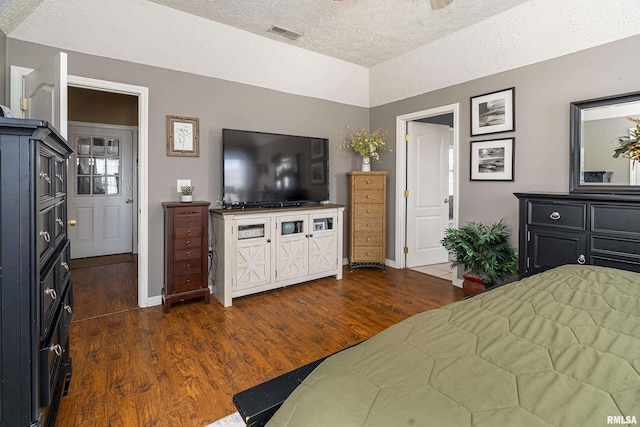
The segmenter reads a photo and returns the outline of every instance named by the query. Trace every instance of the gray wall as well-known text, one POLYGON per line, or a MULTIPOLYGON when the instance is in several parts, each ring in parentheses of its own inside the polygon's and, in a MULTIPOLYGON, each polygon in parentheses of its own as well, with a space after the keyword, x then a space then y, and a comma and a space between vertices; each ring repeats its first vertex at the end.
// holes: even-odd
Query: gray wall
MULTIPOLYGON (((640 57, 632 54, 640 43, 640 35, 540 63, 479 79, 374 108, 370 112, 370 125, 372 129, 382 127, 394 135, 397 116, 455 103, 460 103, 460 170, 459 219, 461 225, 471 220, 492 223, 503 219, 512 231, 511 244, 517 247, 517 200, 512 193, 531 191, 567 192, 569 184, 569 106, 571 102, 640 90, 640 57), (516 87, 516 132, 470 138, 469 109, 470 97, 510 87, 516 87), (486 140, 515 136, 515 182, 481 182, 469 180, 470 140, 486 140)), ((388 191, 387 258, 394 259, 396 181, 394 174, 389 174, 388 191)), ((386 156, 379 168, 394 171, 395 155, 386 156)))
MULTIPOLYGON (((194 198, 214 202, 221 199, 222 181, 221 168, 221 128, 229 128, 330 138, 330 189, 332 202, 345 204, 347 200, 347 183, 345 173, 353 168, 349 157, 343 157, 337 147, 341 141, 339 134, 346 124, 359 127, 368 127, 368 109, 279 92, 257 87, 75 52, 68 52, 68 74, 149 87, 149 296, 159 296, 163 285, 163 218, 162 201, 177 201, 176 179, 191 179, 195 187, 194 198), (166 115, 180 115, 200 118, 200 158, 166 157, 166 115)), ((8 64, 29 67, 36 67, 58 52, 55 48, 8 39, 8 64)))
POLYGON ((8 84, 8 80, 6 77, 8 74, 7 59, 6 55, 7 38, 4 32, 0 29, 0 104, 4 105, 8 105, 8 99, 5 98, 6 92, 7 94, 6 88, 8 84))

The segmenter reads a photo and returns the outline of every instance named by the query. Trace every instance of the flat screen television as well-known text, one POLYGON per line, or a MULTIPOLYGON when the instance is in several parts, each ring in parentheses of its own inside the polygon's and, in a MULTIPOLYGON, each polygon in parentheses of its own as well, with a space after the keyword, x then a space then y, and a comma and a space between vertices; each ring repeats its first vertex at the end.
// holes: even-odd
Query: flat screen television
POLYGON ((325 202, 329 200, 328 139, 248 131, 229 129, 223 129, 223 203, 225 207, 266 206, 286 206, 325 202))

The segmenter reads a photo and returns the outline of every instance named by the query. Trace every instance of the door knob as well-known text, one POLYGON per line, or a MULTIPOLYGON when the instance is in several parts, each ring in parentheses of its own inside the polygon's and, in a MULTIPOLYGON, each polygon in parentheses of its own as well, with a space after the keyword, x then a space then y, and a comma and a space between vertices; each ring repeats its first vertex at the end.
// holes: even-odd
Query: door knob
POLYGON ((75 219, 72 219, 68 220, 68 225, 71 226, 76 226, 76 222, 77 223, 75 219))
POLYGON ((126 199, 126 203, 129 204, 133 203, 133 200, 131 199, 126 199))
POLYGON ((444 199, 444 203, 448 203, 447 204, 449 203, 449 199, 444 199))

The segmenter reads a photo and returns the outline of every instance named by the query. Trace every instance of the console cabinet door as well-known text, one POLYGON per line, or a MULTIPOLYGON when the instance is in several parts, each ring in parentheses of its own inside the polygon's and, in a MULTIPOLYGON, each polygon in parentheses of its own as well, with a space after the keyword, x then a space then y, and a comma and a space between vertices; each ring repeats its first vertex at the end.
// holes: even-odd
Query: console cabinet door
POLYGON ((271 283, 271 222, 270 218, 253 218, 237 220, 238 236, 236 247, 236 276, 233 285, 233 290, 238 290, 260 286, 271 283))
POLYGON ((337 224, 337 214, 330 214, 314 214, 310 216, 310 220, 309 259, 309 274, 321 273, 327 271, 335 271, 338 267, 339 262, 337 252, 338 244, 337 240, 338 238, 336 230, 337 224))
POLYGON ((587 238, 585 233, 552 230, 545 228, 529 227, 530 236, 528 246, 529 261, 528 269, 544 267, 553 267, 568 264, 586 264, 586 248, 587 238))
POLYGON ((280 282, 291 279, 308 275, 309 241, 311 232, 309 226, 308 215, 291 215, 289 216, 280 216, 276 218, 276 282, 280 282))

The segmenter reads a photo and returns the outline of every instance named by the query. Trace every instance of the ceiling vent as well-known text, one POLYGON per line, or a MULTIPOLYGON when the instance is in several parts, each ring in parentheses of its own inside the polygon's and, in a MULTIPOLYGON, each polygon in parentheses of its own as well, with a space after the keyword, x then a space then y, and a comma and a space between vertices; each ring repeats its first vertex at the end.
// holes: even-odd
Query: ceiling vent
POLYGON ((273 25, 267 31, 271 32, 278 35, 288 38, 292 40, 297 40, 304 35, 301 33, 290 30, 280 27, 273 25))

